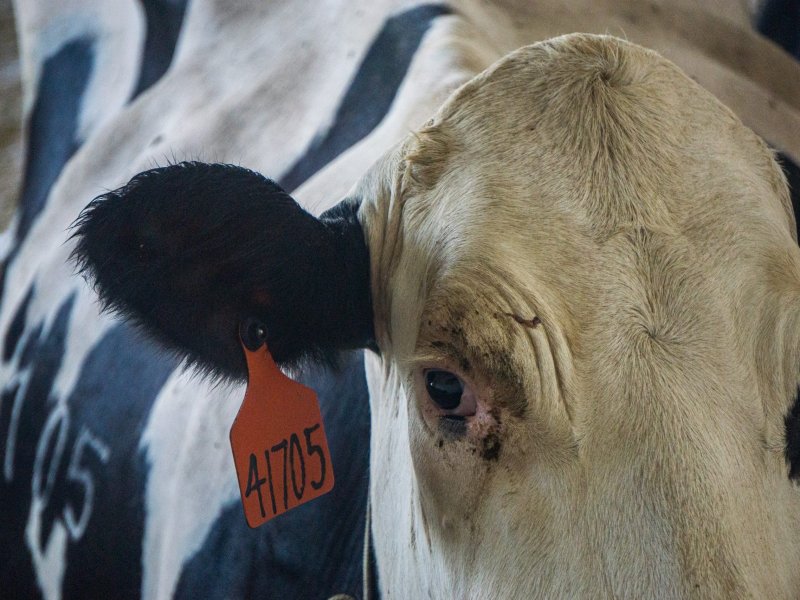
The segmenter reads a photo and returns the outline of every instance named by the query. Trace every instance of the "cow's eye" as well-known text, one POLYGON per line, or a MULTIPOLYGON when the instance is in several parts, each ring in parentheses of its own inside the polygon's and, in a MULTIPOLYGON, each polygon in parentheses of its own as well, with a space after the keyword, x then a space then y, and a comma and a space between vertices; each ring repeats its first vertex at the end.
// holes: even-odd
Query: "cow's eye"
POLYGON ((426 390, 431 399, 443 410, 453 410, 457 408, 461 402, 461 398, 464 391, 464 387, 460 379, 452 373, 442 370, 431 369, 425 372, 425 376, 426 390))

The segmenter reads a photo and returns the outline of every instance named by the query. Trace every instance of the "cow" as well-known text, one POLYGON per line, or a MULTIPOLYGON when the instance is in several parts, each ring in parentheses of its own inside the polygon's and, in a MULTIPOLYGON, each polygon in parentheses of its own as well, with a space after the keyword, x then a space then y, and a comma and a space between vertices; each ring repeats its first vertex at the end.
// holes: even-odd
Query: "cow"
POLYGON ((767 147, 739 119, 779 150, 790 177, 798 151, 798 68, 790 56, 746 28, 731 7, 620 3, 436 4, 392 2, 318 6, 166 2, 103 8, 75 3, 71 17, 49 26, 47 5, 17 5, 27 82, 28 156, 19 212, 3 241, 3 389, 0 421, 3 443, 3 546, 2 587, 16 597, 325 597, 338 593, 407 597, 794 596, 796 554, 798 441, 793 294, 798 250, 784 176, 767 147), (251 531, 243 520, 227 437, 247 377, 236 329, 245 317, 264 322, 274 357, 319 393, 336 474, 335 491, 251 531), (104 314, 94 292, 135 324, 104 314), (624 36, 573 35, 529 45, 573 30, 624 36), (121 7, 132 15, 126 28, 111 12, 121 7), (70 234, 66 231, 89 199, 97 196, 70 234), (70 253, 93 285, 74 276, 70 253), (182 357, 206 374, 179 368, 182 357))

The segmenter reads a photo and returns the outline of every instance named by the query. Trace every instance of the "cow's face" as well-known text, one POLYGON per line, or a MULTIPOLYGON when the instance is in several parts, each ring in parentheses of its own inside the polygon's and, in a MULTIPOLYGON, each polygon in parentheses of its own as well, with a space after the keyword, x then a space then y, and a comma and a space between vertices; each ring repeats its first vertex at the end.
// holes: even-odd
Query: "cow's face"
POLYGON ((459 91, 426 127, 384 160, 356 191, 370 252, 376 338, 382 354, 368 359, 373 425, 371 472, 375 539, 384 587, 402 597, 515 597, 743 597, 752 592, 782 595, 798 583, 790 579, 800 507, 785 472, 783 419, 795 391, 797 346, 777 341, 795 324, 799 260, 780 174, 764 146, 727 111, 669 63, 647 51, 607 39, 571 37, 519 51, 459 91))
POLYGON ((369 347, 367 366, 372 405, 371 494, 374 539, 383 589, 397 597, 607 597, 792 595, 800 527, 800 503, 785 473, 783 421, 797 382, 800 263, 783 179, 767 149, 726 110, 668 63, 649 51, 609 38, 572 36, 517 51, 459 90, 428 125, 378 161, 335 212, 313 220, 265 179, 231 167, 192 165, 163 169, 95 202, 81 223, 78 256, 94 275, 104 298, 190 358, 223 375, 244 376, 236 324, 251 316, 266 322, 276 359, 286 362, 347 347, 369 347))

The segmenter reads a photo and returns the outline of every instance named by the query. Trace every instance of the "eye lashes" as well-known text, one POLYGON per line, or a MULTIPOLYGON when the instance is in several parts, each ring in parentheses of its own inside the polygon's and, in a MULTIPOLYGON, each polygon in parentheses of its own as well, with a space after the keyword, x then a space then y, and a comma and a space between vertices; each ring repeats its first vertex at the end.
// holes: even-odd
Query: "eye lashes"
POLYGON ((460 438, 465 436, 467 432, 467 425, 465 417, 456 415, 444 415, 440 417, 439 423, 439 427, 442 433, 445 437, 450 439, 455 438, 460 438))

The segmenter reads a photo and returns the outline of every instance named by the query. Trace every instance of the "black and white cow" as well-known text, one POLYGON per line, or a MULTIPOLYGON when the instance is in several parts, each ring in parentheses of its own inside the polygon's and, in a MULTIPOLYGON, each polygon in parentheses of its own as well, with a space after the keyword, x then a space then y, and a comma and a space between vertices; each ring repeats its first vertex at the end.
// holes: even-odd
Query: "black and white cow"
MULTIPOLYGON (((514 445, 532 405, 513 401, 569 377, 518 382, 526 368, 500 359, 529 335, 538 355, 546 343, 561 348, 552 301, 538 297, 537 313, 524 312, 515 291, 509 289, 501 311, 481 286, 496 276, 471 260, 508 262, 507 282, 521 279, 505 252, 517 245, 522 221, 555 265, 584 264, 590 257, 537 233, 542 224, 503 205, 520 187, 509 175, 532 156, 553 156, 508 128, 526 88, 549 72, 568 82, 587 56, 613 55, 670 77, 667 87, 685 93, 689 130, 723 122, 757 154, 739 156, 743 184, 759 190, 778 171, 745 130, 656 56, 608 38, 571 38, 518 53, 477 79, 472 78, 509 52, 533 42, 576 30, 617 34, 660 51, 718 97, 782 153, 791 180, 800 156, 800 70, 790 56, 751 30, 737 3, 585 2, 423 4, 410 2, 250 3, 115 2, 17 3, 29 149, 19 210, 2 241, 0 452, 3 467, 0 588, 11 597, 319 597, 364 593, 364 563, 386 597, 549 597, 665 595, 736 596, 749 591, 776 598, 795 582, 785 573, 752 574, 775 532, 755 535, 753 557, 744 559, 705 506, 686 508, 710 526, 697 529, 719 544, 720 560, 703 562, 702 540, 684 536, 692 550, 672 553, 659 527, 687 528, 657 512, 712 498, 685 494, 654 501, 623 527, 637 501, 603 513, 598 493, 595 516, 619 524, 615 530, 583 530, 595 547, 569 553, 527 530, 523 547, 513 533, 531 502, 514 501, 514 445), (333 492, 251 531, 242 517, 227 435, 243 393, 239 383, 219 384, 178 367, 181 356, 234 382, 245 376, 235 328, 247 316, 266 322, 274 355, 319 393, 337 479, 333 492), (96 296, 66 260, 76 247, 68 229, 89 199, 100 196, 78 222, 78 261, 95 279, 106 302, 138 321, 150 337, 102 312, 96 296), (375 405, 375 399, 413 397, 414 381, 399 376, 407 359, 426 368, 422 386, 434 403, 402 417, 414 405, 375 405), (497 391, 479 377, 477 347, 493 352, 483 372, 504 373, 507 403, 486 402, 497 391), (401 228, 391 201, 394 183, 424 199, 401 228), (368 487, 372 501, 377 570, 364 557, 368 487), (476 204, 445 196, 454 188, 490 201, 476 204), (544 574, 518 556, 562 563, 544 574), (550 52, 573 66, 561 73, 540 54, 550 52), (469 81, 422 130, 405 138, 469 81), (176 162, 185 156, 224 163, 176 162), (505 472, 477 482, 477 472, 505 472), (628 546, 631 556, 602 552, 628 546), (177 164, 135 174, 170 160, 177 164), (496 560, 479 561, 482 547, 496 560), (476 518, 462 519, 467 504, 476 518)), ((763 439, 786 484, 800 449, 796 414, 784 398, 769 405, 763 439)), ((536 432, 554 448, 570 446, 555 412, 536 432)), ((761 14, 761 25, 797 51, 770 2, 761 14)), ((574 117, 573 127, 533 115, 529 126, 581 131, 580 109, 556 114, 574 117)), ((644 248, 666 243, 660 230, 630 238, 644 248)), ((699 374, 716 383, 711 358, 694 355, 699 374)), ((648 458, 669 475, 674 465, 667 454, 648 458)), ((764 222, 779 222, 775 189, 771 198, 764 222)), ((755 495, 735 487, 745 507, 762 507, 755 495)), ((540 502, 538 510, 566 527, 561 514, 540 502)), ((698 240, 714 224, 695 215, 698 240)), ((709 475, 691 452, 684 467, 709 475)), ((731 140, 708 135, 707 153, 731 140)), ((568 173, 570 166, 554 160, 550 173, 568 173)), ((617 481, 621 490, 656 480, 617 481)), ((620 67, 604 77, 635 77, 620 67)), ((779 361, 765 348, 766 370, 779 361)), ((567 453, 548 462, 570 467, 567 453)), ((706 291, 695 272, 690 284, 706 291)))

